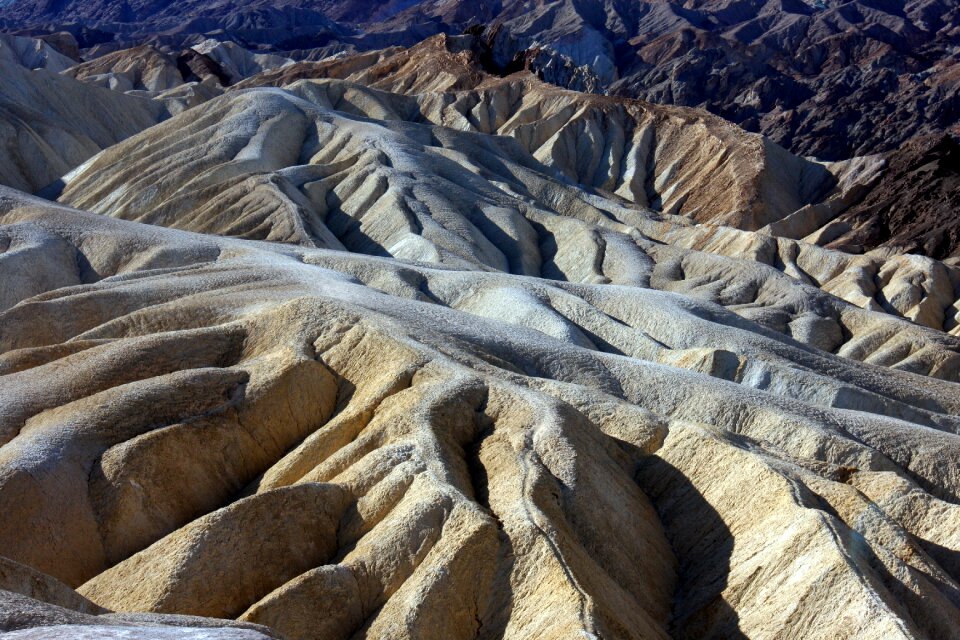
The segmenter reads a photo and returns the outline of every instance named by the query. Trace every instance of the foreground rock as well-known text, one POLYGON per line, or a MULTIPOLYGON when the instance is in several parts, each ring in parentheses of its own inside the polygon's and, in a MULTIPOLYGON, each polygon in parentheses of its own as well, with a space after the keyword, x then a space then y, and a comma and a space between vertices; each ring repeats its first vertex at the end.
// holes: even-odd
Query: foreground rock
MULTIPOLYGON (((17 526, 0 526, 0 547, 9 558, 60 580, 106 609, 225 615, 265 624, 286 638, 413 637, 768 637, 949 638, 960 622, 957 579, 960 479, 956 384, 830 355, 709 303, 635 284, 619 286, 553 281, 463 267, 417 265, 344 252, 199 235, 86 214, 4 190, 0 210, 5 250, 0 259, 4 279, 45 264, 47 272, 8 289, 0 322, 0 433, 0 507, 17 526)), ((7 594, 8 628, 75 623, 76 612, 36 616, 7 594)), ((908 333, 919 330, 886 314, 846 307, 846 317, 908 333)), ((221 630, 228 637, 249 637, 250 630, 221 630)))
POLYGON ((269 629, 253 624, 188 616, 145 613, 127 614, 115 614, 90 602, 56 579, 0 556, 0 630, 5 637, 42 639, 105 638, 148 638, 152 639, 181 638, 232 640, 263 640, 276 637, 269 629))

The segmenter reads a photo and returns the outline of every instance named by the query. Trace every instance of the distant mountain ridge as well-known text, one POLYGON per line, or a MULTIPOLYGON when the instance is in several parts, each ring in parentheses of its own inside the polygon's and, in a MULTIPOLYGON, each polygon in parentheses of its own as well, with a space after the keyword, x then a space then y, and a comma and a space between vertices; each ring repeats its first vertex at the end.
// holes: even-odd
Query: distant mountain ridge
POLYGON ((153 41, 175 48, 193 45, 212 34, 247 46, 271 51, 296 52, 292 57, 316 59, 341 51, 368 50, 392 45, 409 46, 438 33, 482 32, 491 49, 490 61, 504 70, 527 66, 543 79, 568 88, 642 98, 653 102, 701 107, 768 136, 796 153, 832 160, 895 149, 912 136, 955 131, 960 115, 960 5, 954 0, 920 0, 906 4, 888 1, 708 0, 628 2, 624 0, 535 2, 528 0, 390 0, 372 3, 358 0, 231 0, 172 2, 168 0, 56 0, 23 0, 0 7, 0 26, 38 33, 76 24, 113 34, 120 48, 153 41))

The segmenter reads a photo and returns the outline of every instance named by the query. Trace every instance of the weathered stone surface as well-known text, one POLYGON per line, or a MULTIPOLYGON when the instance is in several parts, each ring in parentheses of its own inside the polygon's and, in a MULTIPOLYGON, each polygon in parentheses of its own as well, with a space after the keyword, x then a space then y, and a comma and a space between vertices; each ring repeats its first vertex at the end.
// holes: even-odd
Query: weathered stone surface
POLYGON ((223 618, 234 617, 271 590, 309 568, 328 560, 336 550, 336 527, 348 497, 336 486, 304 484, 248 498, 199 519, 104 572, 82 586, 79 592, 115 611, 151 611, 223 618), (212 578, 230 586, 225 589, 211 589, 212 578))
POLYGON ((24 595, 42 602, 83 613, 94 615, 104 613, 105 610, 79 595, 73 590, 50 576, 8 559, 0 557, 0 589, 5 591, 24 595))

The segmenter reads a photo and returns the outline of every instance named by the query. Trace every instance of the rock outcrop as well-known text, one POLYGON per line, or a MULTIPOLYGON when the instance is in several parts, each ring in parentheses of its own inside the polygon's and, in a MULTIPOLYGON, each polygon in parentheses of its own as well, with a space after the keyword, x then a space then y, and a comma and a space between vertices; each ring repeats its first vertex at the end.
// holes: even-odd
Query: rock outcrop
POLYGON ((70 68, 66 74, 72 77, 112 89, 124 92, 134 90, 154 92, 161 92, 181 86, 185 81, 178 67, 176 60, 152 46, 144 45, 135 49, 119 51, 70 68))
POLYGON ((894 150, 917 135, 939 135, 954 127, 960 115, 960 68, 957 64, 960 16, 956 3, 931 0, 902 3, 837 0, 699 0, 691 1, 555 0, 550 2, 453 0, 437 1, 291 0, 157 2, 144 0, 65 1, 21 0, 0 7, 0 23, 42 34, 78 22, 104 30, 119 47, 161 39, 177 49, 192 45, 209 34, 274 53, 312 59, 344 51, 362 51, 395 45, 408 47, 439 33, 482 32, 491 66, 502 71, 524 64, 544 80, 572 89, 602 92, 681 106, 699 106, 767 136, 793 152, 833 161, 894 150))
POLYGON ((13 66, 22 67, 29 70, 42 69, 55 73, 61 72, 73 66, 75 61, 59 52, 54 47, 40 39, 27 38, 0 34, 0 63, 6 68, 13 66))
POLYGON ((250 51, 230 41, 225 42, 209 39, 192 47, 192 50, 210 59, 218 66, 221 73, 226 79, 226 84, 234 84, 261 72, 284 67, 293 63, 292 59, 270 54, 258 54, 250 51))
POLYGON ((63 74, 93 85, 125 93, 132 96, 150 99, 163 105, 164 109, 171 114, 176 114, 213 98, 222 93, 223 87, 230 84, 230 77, 215 60, 192 49, 185 50, 176 55, 166 53, 151 45, 143 45, 130 49, 125 49, 97 57, 92 60, 69 68, 63 74))
MULTIPOLYGON (((466 172, 456 165, 493 154, 505 166, 498 179, 512 183, 516 194, 537 190, 516 173, 546 167, 564 191, 563 181, 609 194, 615 199, 695 220, 755 230, 827 195, 836 179, 821 165, 793 156, 769 142, 701 112, 560 90, 523 73, 500 80, 477 71, 467 37, 458 41, 441 36, 413 49, 289 67, 258 75, 237 85, 237 90, 268 85, 286 85, 290 93, 263 91, 234 93, 120 145, 70 176, 63 198, 71 204, 104 213, 151 221, 157 214, 182 221, 195 220, 198 209, 223 211, 222 205, 209 205, 209 199, 227 190, 213 185, 282 170, 296 180, 315 182, 320 172, 333 171, 344 181, 353 165, 361 172, 383 174, 404 160, 396 154, 439 155, 436 160, 417 159, 422 166, 442 162, 463 175, 446 179, 468 189, 479 167, 466 172), (383 120, 383 124, 350 123, 343 119, 317 121, 327 109, 383 120), (452 130, 513 137, 521 154, 509 145, 452 130), (342 76, 344 82, 290 82, 306 76, 342 76), (165 174, 165 181, 149 191, 134 185, 165 174), (402 122, 442 125, 445 129, 401 126, 402 122), (461 162, 449 152, 472 147, 461 162), (175 199, 191 209, 169 209, 175 199), (420 151, 425 135, 437 140, 420 151), (366 141, 375 137, 384 140, 374 148, 366 141), (117 184, 127 185, 122 196, 114 191, 117 184), (185 197, 196 188, 206 195, 185 197), (202 145, 182 144, 185 136, 202 145), (202 172, 205 177, 197 183, 191 179, 202 172)), ((544 194, 538 205, 549 210, 551 195, 544 194)))
POLYGON ((960 87, 956 56, 960 15, 955 4, 929 0, 909 4, 879 2, 750 0, 741 3, 722 0, 623 2, 619 0, 481 3, 471 2, 415 2, 413 6, 386 4, 387 17, 367 18, 357 0, 341 0, 323 4, 331 16, 350 21, 373 33, 398 33, 413 25, 457 32, 472 25, 481 25, 495 65, 502 68, 525 63, 543 79, 580 90, 592 90, 673 105, 702 107, 755 131, 759 131, 795 153, 831 160, 894 150, 913 136, 943 133, 960 118, 960 87))
POLYGON ((960 206, 960 142, 947 135, 914 139, 884 159, 886 166, 865 196, 822 229, 811 239, 832 248, 850 251, 871 250, 925 255, 937 259, 960 258, 960 221, 957 216, 960 206))

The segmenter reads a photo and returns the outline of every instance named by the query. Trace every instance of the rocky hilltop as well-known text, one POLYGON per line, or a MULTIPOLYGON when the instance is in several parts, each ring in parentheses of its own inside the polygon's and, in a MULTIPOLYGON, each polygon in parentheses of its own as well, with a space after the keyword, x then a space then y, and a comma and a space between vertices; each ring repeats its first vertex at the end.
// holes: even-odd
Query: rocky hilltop
POLYGON ((922 254, 937 258, 957 257, 960 246, 960 217, 956 216, 960 208, 960 143, 948 134, 916 138, 904 145, 903 149, 884 158, 886 165, 877 181, 864 198, 840 216, 830 231, 832 238, 828 245, 847 250, 874 249, 881 248, 897 252, 922 254))
MULTIPOLYGON (((8 153, 0 160, 0 584, 0 630, 12 639, 91 638, 306 640, 365 638, 690 638, 952 639, 960 626, 960 268, 939 245, 918 256, 904 239, 875 232, 871 219, 929 239, 933 228, 896 215, 909 202, 949 223, 956 149, 951 138, 918 139, 892 156, 867 156, 830 163, 809 159, 704 110, 573 90, 546 82, 534 66, 494 72, 483 32, 308 61, 206 40, 173 51, 155 42, 67 66, 50 42, 21 39, 0 60, 0 130, 8 153)), ((388 25, 419 9, 403 3, 381 15, 388 25)), ((346 21, 349 5, 328 3, 321 9, 346 21)), ((462 4, 431 4, 440 15, 458 16, 462 4)))

